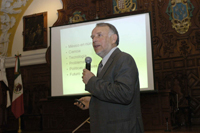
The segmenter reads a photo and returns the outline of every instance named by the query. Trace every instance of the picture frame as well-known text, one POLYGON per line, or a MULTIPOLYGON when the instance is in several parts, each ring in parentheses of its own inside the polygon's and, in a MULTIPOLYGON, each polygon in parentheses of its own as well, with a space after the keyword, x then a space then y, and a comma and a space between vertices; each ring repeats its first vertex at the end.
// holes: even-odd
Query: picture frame
POLYGON ((43 12, 41 13, 40 13, 29 15, 23 17, 23 51, 35 50, 45 48, 47 48, 47 12, 43 12))

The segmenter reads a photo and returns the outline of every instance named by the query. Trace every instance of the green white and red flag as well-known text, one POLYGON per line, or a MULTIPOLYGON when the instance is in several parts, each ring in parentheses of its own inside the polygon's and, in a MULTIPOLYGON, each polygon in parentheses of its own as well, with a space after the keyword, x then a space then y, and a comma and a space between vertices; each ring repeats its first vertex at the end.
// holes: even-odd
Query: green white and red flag
POLYGON ((16 60, 15 62, 14 77, 15 77, 14 84, 13 93, 12 102, 11 109, 15 117, 18 118, 23 114, 24 114, 24 107, 23 94, 23 90, 22 79, 20 69, 20 62, 19 57, 21 57, 21 53, 20 55, 15 55, 16 60))

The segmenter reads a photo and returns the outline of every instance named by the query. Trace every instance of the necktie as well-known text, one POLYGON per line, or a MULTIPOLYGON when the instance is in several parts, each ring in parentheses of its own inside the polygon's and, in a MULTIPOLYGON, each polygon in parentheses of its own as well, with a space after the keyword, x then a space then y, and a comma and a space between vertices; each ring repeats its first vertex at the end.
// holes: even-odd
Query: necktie
POLYGON ((101 71, 103 67, 102 60, 99 64, 97 74, 97 77, 101 71))

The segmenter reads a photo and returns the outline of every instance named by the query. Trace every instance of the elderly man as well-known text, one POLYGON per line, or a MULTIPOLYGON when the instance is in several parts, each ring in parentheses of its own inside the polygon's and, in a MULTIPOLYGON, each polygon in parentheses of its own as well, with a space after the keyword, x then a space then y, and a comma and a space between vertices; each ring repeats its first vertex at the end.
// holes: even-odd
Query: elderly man
POLYGON ((97 55, 99 55, 102 59, 99 66, 97 75, 96 77, 93 73, 86 69, 83 70, 83 74, 82 78, 85 85, 85 89, 91 93, 91 97, 89 96, 83 97, 79 99, 85 106, 77 102, 73 103, 83 110, 89 109, 90 115, 90 125, 91 133, 142 133, 144 132, 140 106, 140 100, 139 77, 138 70, 136 64, 134 60, 130 55, 119 50, 118 46, 119 42, 119 37, 118 32, 114 26, 108 23, 100 23, 93 29, 91 37, 93 41, 93 47, 97 55))

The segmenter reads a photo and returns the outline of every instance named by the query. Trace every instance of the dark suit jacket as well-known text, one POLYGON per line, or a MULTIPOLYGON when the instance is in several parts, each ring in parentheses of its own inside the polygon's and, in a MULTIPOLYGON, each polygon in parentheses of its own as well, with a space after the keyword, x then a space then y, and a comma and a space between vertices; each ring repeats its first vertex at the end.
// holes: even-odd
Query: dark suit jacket
POLYGON ((129 54, 122 52, 117 48, 112 54, 103 68, 101 72, 98 77, 92 77, 86 86, 86 90, 92 94, 89 108, 90 116, 90 125, 91 133, 144 133, 140 105, 140 96, 139 81, 138 70, 134 60, 129 54))

